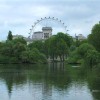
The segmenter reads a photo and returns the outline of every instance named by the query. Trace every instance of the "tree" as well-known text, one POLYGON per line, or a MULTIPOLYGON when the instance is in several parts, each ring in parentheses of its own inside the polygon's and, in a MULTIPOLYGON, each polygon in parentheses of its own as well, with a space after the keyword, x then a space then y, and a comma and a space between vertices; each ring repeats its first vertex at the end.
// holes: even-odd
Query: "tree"
POLYGON ((83 44, 79 46, 77 51, 81 58, 85 58, 86 54, 89 50, 95 50, 95 49, 92 45, 87 43, 83 43, 83 44))
POLYGON ((38 63, 36 62, 43 63, 47 63, 47 60, 44 54, 40 53, 38 49, 34 48, 31 50, 29 50, 23 51, 20 57, 21 57, 21 61, 24 63, 38 63))
POLYGON ((54 62, 54 58, 57 57, 56 53, 57 55, 56 50, 57 47, 56 46, 57 41, 56 43, 56 38, 57 37, 53 36, 51 37, 47 40, 45 42, 45 47, 47 50, 48 55, 46 56, 50 55, 48 56, 53 59, 54 62))
POLYGON ((31 49, 36 48, 42 53, 44 53, 44 42, 40 40, 36 40, 38 41, 34 41, 27 46, 31 49))
POLYGON ((66 43, 68 46, 69 47, 72 45, 73 41, 72 37, 67 34, 61 33, 63 32, 58 32, 57 35, 57 39, 63 39, 66 43))
POLYGON ((27 44, 26 40, 22 37, 20 38, 13 39, 13 43, 15 44, 20 42, 21 43, 27 45, 27 44))
POLYGON ((100 22, 99 24, 95 24, 92 29, 91 33, 88 37, 89 44, 90 42, 96 49, 96 50, 100 52, 100 22))
POLYGON ((0 50, 0 54, 4 55, 5 56, 12 56, 13 54, 13 45, 12 41, 7 41, 7 42, 2 44, 2 46, 0 50))
POLYGON ((100 53, 95 50, 89 50, 86 55, 86 59, 87 63, 90 63, 88 64, 92 66, 97 64, 100 63, 100 53))
POLYGON ((66 43, 63 39, 59 39, 59 41, 57 43, 57 51, 56 49, 57 53, 58 57, 59 56, 61 61, 64 61, 65 56, 68 54, 68 48, 66 43))
POLYGON ((49 57, 49 42, 50 44, 49 40, 51 39, 46 39, 44 43, 44 54, 45 54, 48 59, 49 57))
POLYGON ((66 54, 67 56, 69 52, 68 52, 70 47, 72 43, 72 38, 68 35, 61 32, 57 33, 57 35, 54 35, 47 40, 44 42, 46 42, 44 47, 47 48, 47 49, 46 55, 50 54, 49 55, 53 60, 53 62, 55 58, 59 57, 61 61, 65 61, 64 60, 66 56, 66 54))
POLYGON ((13 38, 11 30, 10 32, 9 30, 7 40, 10 40, 10 42, 13 38))
POLYGON ((19 42, 17 43, 13 46, 13 48, 14 56, 19 59, 20 59, 20 56, 22 52, 26 51, 27 48, 26 45, 23 44, 19 42))

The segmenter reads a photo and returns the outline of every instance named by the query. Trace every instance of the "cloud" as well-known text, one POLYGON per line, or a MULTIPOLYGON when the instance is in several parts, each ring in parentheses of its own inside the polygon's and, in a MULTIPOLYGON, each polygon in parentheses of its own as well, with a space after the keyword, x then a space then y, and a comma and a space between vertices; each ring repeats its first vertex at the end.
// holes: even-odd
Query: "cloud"
MULTIPOLYGON (((10 29, 13 33, 14 34, 21 34, 27 36, 28 32, 31 27, 38 19, 51 16, 52 17, 58 18, 62 20, 62 22, 63 22, 67 25, 69 32, 70 35, 79 34, 83 34, 86 36, 91 33, 92 26, 99 21, 100 17, 99 11, 100 7, 100 5, 99 7, 100 1, 98 0, 0 0, 0 35, 2 35, 3 37, 0 36, 0 40, 6 39, 7 33, 10 29)), ((55 32, 59 30, 61 28, 57 29, 57 28, 59 25, 60 24, 55 24, 57 25, 54 25, 55 32)))

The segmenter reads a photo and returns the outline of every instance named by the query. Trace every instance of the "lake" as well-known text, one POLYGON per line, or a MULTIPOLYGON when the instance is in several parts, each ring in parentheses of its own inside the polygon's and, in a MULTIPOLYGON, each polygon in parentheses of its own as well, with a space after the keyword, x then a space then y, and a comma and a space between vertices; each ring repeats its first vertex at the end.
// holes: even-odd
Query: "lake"
POLYGON ((0 65, 0 100, 100 100, 100 70, 96 69, 90 69, 83 67, 82 67, 79 65, 69 65, 62 63, 58 62, 60 63, 55 63, 31 65, 15 65, 0 65))

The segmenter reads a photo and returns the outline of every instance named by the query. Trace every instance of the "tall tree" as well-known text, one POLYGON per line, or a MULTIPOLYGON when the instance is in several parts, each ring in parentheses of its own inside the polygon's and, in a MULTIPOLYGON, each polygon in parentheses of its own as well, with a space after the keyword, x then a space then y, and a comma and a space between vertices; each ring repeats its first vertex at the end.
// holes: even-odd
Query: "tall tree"
POLYGON ((9 30, 7 40, 12 40, 13 38, 11 30, 10 32, 9 30))
POLYGON ((46 47, 48 48, 48 52, 46 52, 50 54, 49 55, 53 60, 54 62, 54 59, 59 57, 61 61, 64 61, 65 57, 68 55, 69 47, 71 46, 72 42, 72 40, 70 36, 61 32, 58 32, 60 33, 56 33, 58 34, 51 37, 46 41, 44 41, 48 43, 45 43, 46 47))
POLYGON ((96 49, 97 50, 100 52, 100 22, 99 24, 95 24, 92 29, 91 33, 88 37, 89 44, 90 42, 96 49))

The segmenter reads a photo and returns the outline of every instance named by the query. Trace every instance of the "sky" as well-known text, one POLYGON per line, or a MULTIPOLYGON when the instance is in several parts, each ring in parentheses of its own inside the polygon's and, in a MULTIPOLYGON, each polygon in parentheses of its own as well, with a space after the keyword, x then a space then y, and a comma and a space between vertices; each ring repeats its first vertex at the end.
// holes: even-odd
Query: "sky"
MULTIPOLYGON (((36 21, 42 18, 49 17, 49 16, 52 17, 57 18, 63 22, 64 22, 67 27, 68 33, 69 35, 74 36, 80 34, 82 34, 87 37, 91 32, 92 27, 97 23, 99 23, 100 19, 100 0, 0 0, 0 41, 6 40, 9 30, 11 30, 13 35, 20 34, 18 35, 22 35, 28 37, 30 30, 32 26, 36 21)), ((49 22, 46 20, 39 23, 35 26, 37 27, 42 26, 45 22, 48 26, 48 23, 52 23, 51 24, 51 26, 54 30, 55 33, 59 31, 62 26, 60 26, 60 23, 56 22, 55 23, 57 24, 52 24, 53 23, 55 22, 51 21, 49 22)))

